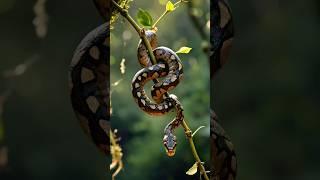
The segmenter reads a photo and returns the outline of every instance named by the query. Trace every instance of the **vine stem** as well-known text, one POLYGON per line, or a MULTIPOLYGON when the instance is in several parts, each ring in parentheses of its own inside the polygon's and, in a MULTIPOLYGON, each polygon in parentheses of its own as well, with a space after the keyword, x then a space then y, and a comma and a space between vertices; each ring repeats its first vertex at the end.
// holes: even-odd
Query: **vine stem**
POLYGON ((144 29, 139 26, 136 22, 129 14, 127 10, 123 8, 113 0, 112 0, 112 4, 115 6, 122 16, 126 18, 131 25, 132 25, 139 35, 143 41, 146 46, 152 62, 154 64, 156 64, 156 60, 154 54, 152 52, 152 48, 145 34, 145 33, 144 29))
POLYGON ((156 21, 152 26, 152 28, 155 28, 158 22, 167 14, 168 14, 169 11, 166 10, 156 21))
MULTIPOLYGON (((135 21, 129 14, 127 10, 123 8, 119 5, 113 0, 112 1, 112 3, 117 9, 123 17, 127 19, 130 24, 132 25, 139 35, 146 46, 149 54, 151 58, 152 64, 156 64, 157 63, 155 58, 152 52, 152 48, 148 40, 145 35, 144 30, 144 29, 139 27, 139 26, 135 21)), ((205 180, 209 180, 209 178, 198 154, 193 140, 192 133, 192 132, 187 123, 185 119, 183 119, 182 124, 182 126, 185 132, 187 138, 189 142, 192 153, 196 161, 201 174, 204 178, 205 180)), ((159 20, 167 14, 166 12, 156 21, 161 21, 159 20)), ((183 0, 178 1, 180 2, 175 3, 175 6, 181 2, 183 2, 183 0)), ((159 82, 155 78, 154 83, 159 82)), ((168 93, 164 94, 168 97, 168 93)))
MULTIPOLYGON (((161 19, 164 19, 162 18, 170 12, 172 12, 167 10, 167 8, 162 15, 158 18, 152 26, 152 28, 155 28, 157 24, 158 24, 161 19)), ((188 2, 185 0, 180 0, 174 4, 174 7, 178 6, 179 4, 183 2, 188 2)))

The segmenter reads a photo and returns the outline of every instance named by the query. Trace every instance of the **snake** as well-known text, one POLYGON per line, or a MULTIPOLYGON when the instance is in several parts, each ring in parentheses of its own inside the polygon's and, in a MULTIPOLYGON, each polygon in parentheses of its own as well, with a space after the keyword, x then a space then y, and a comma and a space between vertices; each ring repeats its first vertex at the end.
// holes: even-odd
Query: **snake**
POLYGON ((176 136, 174 135, 174 131, 181 123, 184 117, 183 114, 183 108, 177 97, 174 94, 166 95, 167 92, 173 90, 180 82, 183 76, 183 67, 180 59, 174 51, 169 48, 161 46, 157 48, 157 37, 155 31, 151 30, 147 30, 142 33, 144 33, 151 45, 157 63, 153 65, 148 53, 146 45, 140 40, 137 51, 138 60, 142 68, 134 76, 131 83, 132 95, 139 108, 150 115, 157 116, 163 115, 175 109, 176 111, 176 117, 171 122, 167 124, 164 130, 164 134, 163 143, 168 156, 174 156, 177 144, 176 136), (151 88, 151 94, 153 101, 147 96, 144 87, 146 83, 152 80, 156 80, 158 78, 163 78, 163 80, 154 84, 151 88))
POLYGON ((98 11, 105 22, 87 34, 82 40, 75 50, 70 64, 69 73, 69 81, 70 97, 73 110, 74 111, 82 129, 85 133, 102 153, 108 157, 110 154, 110 139, 109 135, 110 127, 110 74, 109 70, 110 66, 109 59, 110 61, 110 22, 109 24, 111 9, 110 4, 103 0, 94 0, 94 3, 98 11))
POLYGON ((70 79, 70 93, 72 106, 83 130, 103 153, 107 155, 110 153, 110 141, 109 137, 110 123, 110 116, 109 112, 110 110, 109 76, 109 57, 110 53, 109 42, 109 23, 104 23, 89 33, 81 42, 75 51, 74 55, 71 62, 69 75, 70 79))
MULTIPOLYGON (((210 19, 211 23, 210 34, 211 51, 210 58, 210 75, 212 79, 216 74, 226 62, 232 44, 234 33, 233 21, 231 12, 231 8, 226 0, 213 0, 210 5, 211 13, 210 19)), ((212 109, 211 112, 210 132, 211 140, 211 175, 210 179, 215 180, 232 180, 236 179, 237 169, 237 160, 235 151, 234 146, 230 138, 222 127, 218 122, 218 117, 212 109)))

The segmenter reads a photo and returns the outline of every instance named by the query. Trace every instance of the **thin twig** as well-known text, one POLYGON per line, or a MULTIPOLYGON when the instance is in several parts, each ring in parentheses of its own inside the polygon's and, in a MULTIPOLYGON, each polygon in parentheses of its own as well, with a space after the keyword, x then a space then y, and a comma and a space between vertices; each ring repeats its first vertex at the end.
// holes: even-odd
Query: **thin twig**
POLYGON ((152 52, 152 49, 150 44, 145 34, 145 32, 143 28, 139 27, 139 26, 135 21, 129 14, 127 10, 123 8, 113 0, 112 1, 112 3, 117 9, 123 17, 127 19, 130 24, 132 25, 139 35, 143 41, 146 46, 152 62, 155 63, 156 63, 156 60, 152 52))
MULTIPOLYGON (((161 19, 164 19, 162 18, 170 12, 172 12, 167 10, 167 8, 163 13, 155 22, 152 26, 152 28, 155 28, 158 23, 159 23, 161 19)), ((178 6, 179 4, 183 2, 188 2, 185 0, 180 0, 174 4, 174 7, 178 6)))

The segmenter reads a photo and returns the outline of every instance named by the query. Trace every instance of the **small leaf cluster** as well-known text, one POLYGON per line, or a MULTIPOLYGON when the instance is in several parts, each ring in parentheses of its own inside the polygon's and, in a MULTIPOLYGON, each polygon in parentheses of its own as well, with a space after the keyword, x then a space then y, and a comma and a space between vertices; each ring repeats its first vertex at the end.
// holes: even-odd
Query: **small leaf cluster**
POLYGON ((148 28, 152 27, 153 23, 153 19, 149 12, 140 8, 139 9, 137 15, 137 22, 141 25, 148 28))

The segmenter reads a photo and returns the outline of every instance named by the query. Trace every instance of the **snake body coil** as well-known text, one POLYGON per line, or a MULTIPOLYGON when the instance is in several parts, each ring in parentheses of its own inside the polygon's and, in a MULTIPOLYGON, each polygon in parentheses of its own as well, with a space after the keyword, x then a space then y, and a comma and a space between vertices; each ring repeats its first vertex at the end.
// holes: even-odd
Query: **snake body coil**
POLYGON ((136 102, 140 108, 145 112, 151 115, 163 115, 175 108, 177 112, 176 118, 167 125, 164 131, 164 137, 163 142, 167 152, 168 156, 173 156, 175 152, 176 145, 177 145, 175 136, 173 133, 174 129, 178 127, 183 119, 182 108, 180 104, 175 95, 171 94, 169 97, 165 97, 165 93, 175 88, 181 80, 183 72, 183 68, 179 58, 174 51, 166 47, 159 47, 155 48, 157 43, 155 32, 151 31, 146 31, 145 34, 151 45, 153 49, 153 53, 158 63, 153 65, 148 55, 147 48, 141 40, 138 46, 138 59, 140 64, 144 68, 137 72, 134 77, 132 81, 132 94, 136 102), (152 86, 151 91, 152 97, 155 102, 151 101, 144 91, 144 86, 148 81, 158 79, 156 78, 165 78, 161 81, 152 86))
POLYGON ((74 54, 70 67, 70 79, 71 99, 73 108, 82 128, 85 132, 92 140, 101 151, 107 155, 110 154, 110 141, 109 137, 110 119, 109 80, 109 58, 110 54, 109 41, 109 23, 105 23, 92 31, 84 38, 77 48, 74 54))
MULTIPOLYGON (((211 51, 212 51, 210 58, 211 62, 210 68, 211 78, 215 75, 218 70, 224 65, 227 59, 228 53, 232 43, 234 34, 232 17, 230 8, 226 0, 213 0, 211 3, 211 27, 210 29, 211 39, 210 39, 212 47, 211 51)), ((210 179, 215 180, 227 180, 236 179, 237 164, 237 160, 233 144, 222 127, 218 122, 217 116, 212 109, 211 120, 211 126, 210 130, 211 142, 211 172, 213 173, 210 179)))

